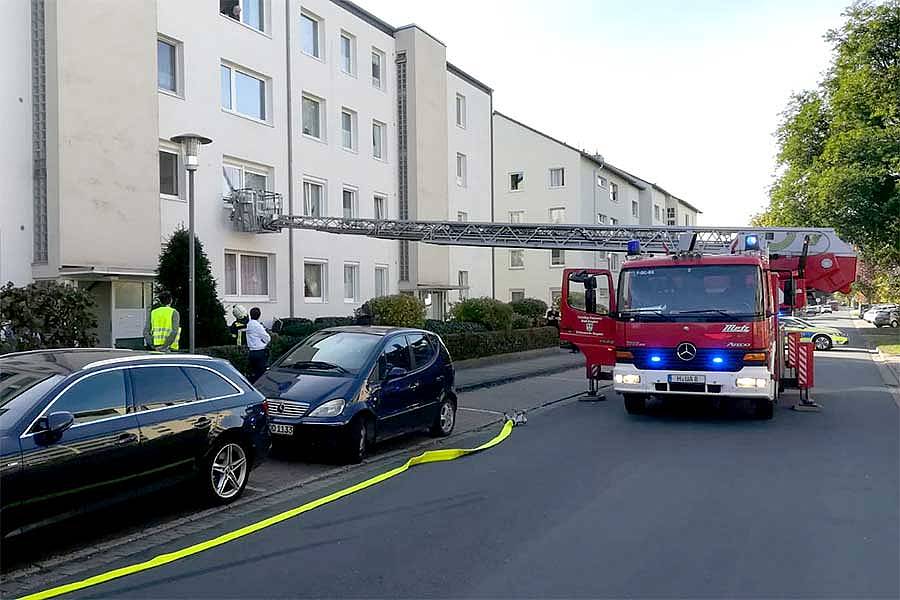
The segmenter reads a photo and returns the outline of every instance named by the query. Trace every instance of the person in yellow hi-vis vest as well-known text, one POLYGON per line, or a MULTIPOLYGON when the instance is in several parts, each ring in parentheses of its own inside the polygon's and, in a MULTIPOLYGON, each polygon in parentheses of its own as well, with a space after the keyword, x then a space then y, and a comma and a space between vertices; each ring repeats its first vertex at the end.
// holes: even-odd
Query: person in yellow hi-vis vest
POLYGON ((179 312, 171 307, 172 299, 168 292, 164 291, 159 294, 160 306, 152 310, 147 324, 144 331, 144 337, 146 345, 156 351, 166 352, 179 350, 179 340, 181 332, 179 312))

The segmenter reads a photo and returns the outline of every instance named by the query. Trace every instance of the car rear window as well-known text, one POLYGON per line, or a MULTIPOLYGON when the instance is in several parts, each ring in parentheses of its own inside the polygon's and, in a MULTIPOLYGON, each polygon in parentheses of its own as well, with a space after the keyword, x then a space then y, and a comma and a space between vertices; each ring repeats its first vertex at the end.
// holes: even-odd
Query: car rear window
POLYGON ((158 366, 156 367, 135 367, 131 369, 131 373, 134 396, 134 403, 138 410, 145 411, 182 404, 196 400, 195 388, 180 367, 174 366, 158 366))
POLYGON ((413 368, 418 369, 426 366, 432 362, 437 352, 437 350, 425 335, 416 333, 418 334, 411 334, 407 336, 413 357, 413 368))
POLYGON ((240 393, 240 390, 236 388, 219 374, 203 368, 197 367, 185 367, 185 371, 196 387, 198 398, 202 400, 227 396, 240 393))

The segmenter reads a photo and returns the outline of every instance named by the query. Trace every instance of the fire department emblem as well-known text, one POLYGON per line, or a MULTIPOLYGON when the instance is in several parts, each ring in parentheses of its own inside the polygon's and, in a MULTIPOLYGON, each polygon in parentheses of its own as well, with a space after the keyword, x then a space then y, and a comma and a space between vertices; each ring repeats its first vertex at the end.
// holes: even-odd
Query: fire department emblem
POLYGON ((588 333, 591 333, 593 330, 594 322, 590 321, 586 321, 588 322, 585 322, 585 328, 588 333))

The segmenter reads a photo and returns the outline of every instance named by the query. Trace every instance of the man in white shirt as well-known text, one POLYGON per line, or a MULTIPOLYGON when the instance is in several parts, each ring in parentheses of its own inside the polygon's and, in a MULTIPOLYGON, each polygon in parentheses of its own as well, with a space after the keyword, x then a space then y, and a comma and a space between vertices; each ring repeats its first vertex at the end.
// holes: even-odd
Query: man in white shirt
POLYGON ((261 311, 257 306, 250 309, 250 319, 246 327, 245 334, 249 352, 249 377, 251 382, 255 382, 266 371, 268 360, 268 345, 271 341, 271 337, 264 327, 259 321, 261 315, 261 311))

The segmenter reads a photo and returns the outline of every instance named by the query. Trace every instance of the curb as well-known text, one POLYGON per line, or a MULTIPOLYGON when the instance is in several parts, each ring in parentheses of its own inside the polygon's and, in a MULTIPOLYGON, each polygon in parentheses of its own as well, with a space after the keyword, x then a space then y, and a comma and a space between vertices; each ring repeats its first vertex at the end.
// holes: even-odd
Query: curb
POLYGON ((579 368, 581 365, 555 365, 557 366, 540 369, 496 379, 483 381, 455 387, 455 390, 459 393, 463 393, 480 389, 502 385, 538 376, 555 374, 579 368))

